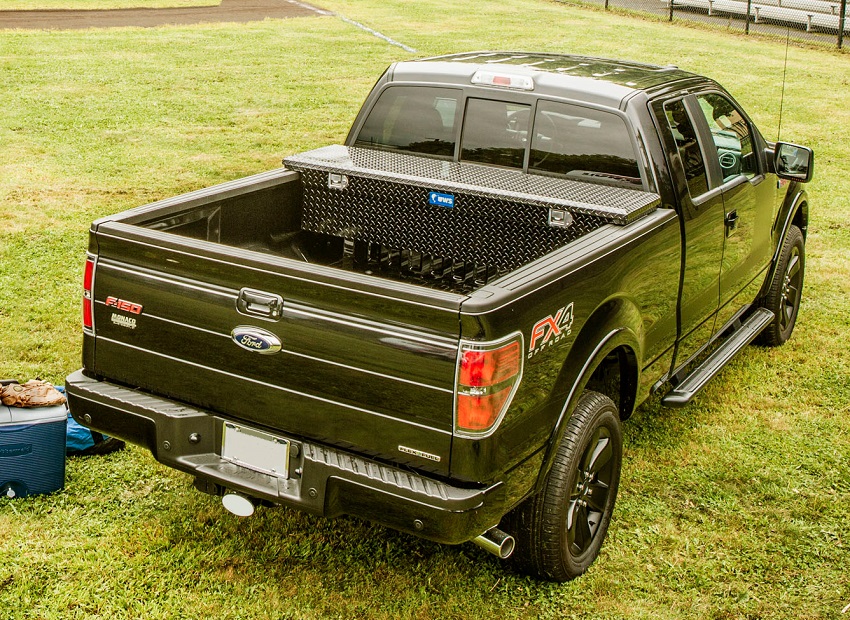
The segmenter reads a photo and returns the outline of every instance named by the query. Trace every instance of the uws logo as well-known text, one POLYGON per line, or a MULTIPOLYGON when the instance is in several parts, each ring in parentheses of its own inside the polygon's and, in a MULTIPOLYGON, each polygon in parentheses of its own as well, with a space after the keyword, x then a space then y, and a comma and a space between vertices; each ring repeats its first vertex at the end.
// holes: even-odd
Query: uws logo
POLYGON ((528 354, 528 360, 547 348, 559 342, 564 338, 570 335, 574 317, 574 303, 570 303, 553 314, 538 321, 532 329, 528 354))
POLYGON ((440 206, 447 208, 453 208, 455 203, 455 197, 451 194, 442 193, 431 191, 429 194, 429 204, 440 206))

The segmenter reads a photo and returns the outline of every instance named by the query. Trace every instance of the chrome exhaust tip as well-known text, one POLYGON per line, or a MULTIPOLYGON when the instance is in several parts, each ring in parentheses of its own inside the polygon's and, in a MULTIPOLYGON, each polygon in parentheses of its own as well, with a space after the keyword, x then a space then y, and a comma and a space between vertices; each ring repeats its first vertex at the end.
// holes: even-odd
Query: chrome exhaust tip
POLYGON ((225 509, 237 516, 242 517, 246 517, 251 516, 254 512, 255 507, 252 499, 244 495, 233 492, 227 492, 222 498, 222 503, 225 509))
POLYGON ((473 539, 473 542, 480 547, 503 560, 509 558, 515 549, 515 539, 510 535, 495 527, 473 539))

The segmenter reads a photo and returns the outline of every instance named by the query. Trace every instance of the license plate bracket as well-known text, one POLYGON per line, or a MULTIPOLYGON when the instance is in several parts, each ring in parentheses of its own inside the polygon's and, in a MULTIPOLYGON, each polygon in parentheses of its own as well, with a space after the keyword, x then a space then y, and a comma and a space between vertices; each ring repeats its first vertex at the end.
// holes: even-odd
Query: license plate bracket
POLYGON ((289 478, 289 458, 290 440, 239 424, 224 421, 223 428, 221 458, 243 467, 269 475, 284 479, 289 478))

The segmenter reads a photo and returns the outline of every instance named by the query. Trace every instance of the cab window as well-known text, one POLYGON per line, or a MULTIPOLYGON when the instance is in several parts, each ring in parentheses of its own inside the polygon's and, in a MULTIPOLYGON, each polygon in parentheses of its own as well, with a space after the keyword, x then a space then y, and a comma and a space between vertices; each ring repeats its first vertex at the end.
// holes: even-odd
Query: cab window
POLYGON ((708 124, 716 151, 709 156, 717 158, 724 183, 742 175, 750 180, 758 173, 757 162, 753 149, 752 132, 743 114, 726 98, 714 92, 696 96, 699 106, 708 124))
POLYGON ((629 187, 641 186, 642 182, 635 152, 625 121, 615 114, 569 104, 545 101, 539 101, 535 117, 529 167, 529 171, 629 187))
POLYGON ((356 139, 355 146, 415 153, 450 158, 454 156, 456 137, 455 127, 461 91, 456 89, 396 86, 386 89, 371 110, 356 139))
POLYGON ((467 103, 462 137, 461 160, 515 168, 523 168, 529 128, 531 106, 506 102, 482 99, 469 99, 467 103))
POLYGON ((694 127, 682 99, 665 103, 664 110, 667 121, 676 145, 677 153, 684 170, 690 196, 694 198, 708 192, 708 184, 705 164, 694 127))

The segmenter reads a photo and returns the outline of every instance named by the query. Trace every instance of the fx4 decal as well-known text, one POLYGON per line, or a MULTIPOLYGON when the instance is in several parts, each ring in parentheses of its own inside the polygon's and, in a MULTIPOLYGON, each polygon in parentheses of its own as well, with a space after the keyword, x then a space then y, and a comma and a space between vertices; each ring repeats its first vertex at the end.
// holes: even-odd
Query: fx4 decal
POLYGON ((567 336, 571 334, 571 329, 574 317, 574 303, 571 303, 566 306, 558 310, 554 315, 550 315, 538 321, 532 328, 528 353, 528 359, 530 359, 547 347, 552 346, 567 336))

